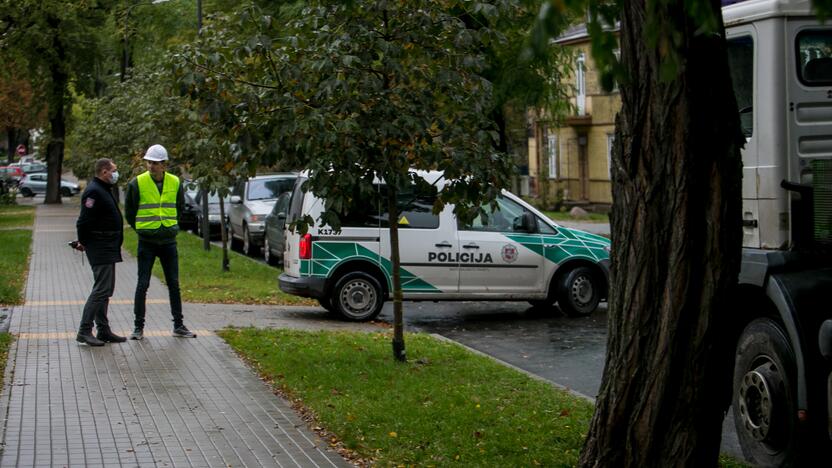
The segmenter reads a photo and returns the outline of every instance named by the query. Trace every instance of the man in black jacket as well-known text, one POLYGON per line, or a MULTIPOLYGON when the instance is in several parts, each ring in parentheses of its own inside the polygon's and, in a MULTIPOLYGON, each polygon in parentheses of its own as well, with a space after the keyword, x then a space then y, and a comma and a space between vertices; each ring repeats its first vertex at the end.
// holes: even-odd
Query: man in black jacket
POLYGON ((123 239, 123 222, 121 212, 112 192, 118 177, 117 166, 109 159, 99 159, 95 164, 95 176, 82 194, 80 215, 76 224, 78 240, 76 249, 85 251, 93 272, 94 284, 84 308, 76 340, 91 346, 101 346, 107 342, 116 343, 125 342, 126 338, 115 334, 111 331, 107 316, 109 300, 114 291, 115 281, 115 263, 122 261, 121 250, 123 239), (92 334, 93 322, 97 329, 97 337, 92 334))

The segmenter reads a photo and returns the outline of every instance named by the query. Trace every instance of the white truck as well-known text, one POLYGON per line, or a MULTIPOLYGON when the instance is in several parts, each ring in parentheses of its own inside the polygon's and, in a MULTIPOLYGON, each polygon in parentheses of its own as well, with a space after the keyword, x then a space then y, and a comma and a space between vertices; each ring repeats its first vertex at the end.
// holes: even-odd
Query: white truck
POLYGON ((809 1, 779 0, 752 0, 736 2, 722 0, 732 78, 747 142, 743 152, 743 253, 734 329, 735 346, 732 404, 738 437, 747 460, 758 466, 829 466, 830 433, 832 429, 832 236, 832 23, 821 23, 811 11, 809 1))

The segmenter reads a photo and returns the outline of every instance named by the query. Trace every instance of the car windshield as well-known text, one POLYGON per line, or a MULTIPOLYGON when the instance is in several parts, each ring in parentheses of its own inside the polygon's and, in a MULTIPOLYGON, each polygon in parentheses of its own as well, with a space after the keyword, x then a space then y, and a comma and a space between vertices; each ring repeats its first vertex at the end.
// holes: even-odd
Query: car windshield
POLYGON ((247 200, 265 200, 277 198, 282 192, 291 190, 294 184, 294 179, 290 178, 281 178, 277 179, 257 179, 249 181, 247 200))

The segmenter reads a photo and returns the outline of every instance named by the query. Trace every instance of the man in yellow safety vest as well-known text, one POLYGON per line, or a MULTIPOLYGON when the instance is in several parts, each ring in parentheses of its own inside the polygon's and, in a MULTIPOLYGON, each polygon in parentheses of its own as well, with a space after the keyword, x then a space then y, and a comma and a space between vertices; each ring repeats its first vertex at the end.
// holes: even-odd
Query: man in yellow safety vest
POLYGON ((129 339, 140 340, 144 338, 146 295, 154 262, 158 256, 162 266, 169 293, 169 299, 173 321, 173 335, 178 337, 195 338, 195 334, 184 325, 179 284, 178 257, 176 238, 179 231, 178 218, 184 206, 184 194, 178 177, 165 171, 168 158, 167 150, 161 145, 150 146, 144 157, 148 169, 128 183, 125 200, 125 215, 128 222, 138 234, 138 279, 134 301, 134 330, 129 339))

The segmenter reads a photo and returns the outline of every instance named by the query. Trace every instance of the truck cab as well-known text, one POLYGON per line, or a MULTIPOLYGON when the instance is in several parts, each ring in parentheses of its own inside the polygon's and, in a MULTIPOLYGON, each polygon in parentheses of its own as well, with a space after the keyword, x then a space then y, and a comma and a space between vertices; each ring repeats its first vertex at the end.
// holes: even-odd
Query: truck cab
POLYGON ((828 452, 832 422, 832 315, 828 291, 832 290, 832 91, 832 24, 822 24, 811 11, 808 1, 780 0, 752 0, 722 3, 731 73, 746 142, 743 152, 743 255, 732 337, 736 340, 733 380, 732 407, 740 444, 748 461, 760 466, 791 466, 805 464, 813 454, 828 452))

